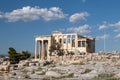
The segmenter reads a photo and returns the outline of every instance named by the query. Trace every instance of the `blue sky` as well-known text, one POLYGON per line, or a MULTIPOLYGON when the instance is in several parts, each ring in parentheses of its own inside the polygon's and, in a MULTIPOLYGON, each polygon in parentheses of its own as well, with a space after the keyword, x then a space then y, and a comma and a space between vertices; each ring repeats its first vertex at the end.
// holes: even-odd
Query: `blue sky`
POLYGON ((7 54, 9 46, 10 47, 14 47, 19 53, 23 50, 27 50, 31 52, 32 53, 34 53, 34 36, 37 35, 51 35, 52 31, 57 30, 61 31, 64 33, 77 33, 84 36, 97 38, 96 39, 96 52, 103 51, 103 47, 104 37, 106 41, 106 52, 114 51, 115 50, 120 51, 120 4, 120 0, 0 0, 0 54, 7 54))

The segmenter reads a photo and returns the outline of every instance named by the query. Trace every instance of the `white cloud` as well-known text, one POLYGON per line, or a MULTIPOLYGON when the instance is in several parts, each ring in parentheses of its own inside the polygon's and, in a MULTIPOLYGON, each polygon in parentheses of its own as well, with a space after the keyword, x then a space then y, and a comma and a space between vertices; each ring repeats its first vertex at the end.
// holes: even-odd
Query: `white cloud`
POLYGON ((85 21, 87 16, 88 16, 90 15, 86 12, 81 12, 83 13, 76 13, 70 16, 69 21, 72 22, 85 21))
POLYGON ((115 32, 120 32, 120 28, 118 28, 113 31, 115 32))
POLYGON ((2 15, 2 17, 6 18, 6 20, 7 18, 9 22, 14 22, 19 20, 28 21, 36 20, 42 18, 47 21, 61 19, 66 17, 66 13, 65 15, 59 7, 52 7, 48 9, 46 8, 40 8, 36 6, 37 7, 33 7, 27 6, 25 7, 21 8, 23 9, 18 9, 14 10, 11 12, 7 12, 2 15))
POLYGON ((107 26, 105 25, 100 25, 99 28, 99 30, 102 30, 107 28, 107 26))
POLYGON ((0 18, 3 18, 3 14, 4 13, 0 12, 0 18))
POLYGON ((118 35, 117 34, 115 38, 120 38, 120 32, 118 35))
POLYGON ((2 18, 2 15, 0 15, 0 18, 2 18))
POLYGON ((90 30, 90 26, 86 24, 85 25, 77 27, 73 27, 67 28, 67 32, 69 32, 81 34, 86 34, 92 32, 90 30))
POLYGON ((107 34, 105 34, 101 36, 97 36, 96 39, 99 40, 103 40, 109 38, 109 35, 107 34))
POLYGON ((111 26, 117 28, 113 31, 116 32, 120 32, 120 21, 117 21, 119 22, 112 24, 108 24, 111 26))
POLYGON ((115 26, 120 28, 120 21, 116 22, 118 23, 112 24, 115 26))

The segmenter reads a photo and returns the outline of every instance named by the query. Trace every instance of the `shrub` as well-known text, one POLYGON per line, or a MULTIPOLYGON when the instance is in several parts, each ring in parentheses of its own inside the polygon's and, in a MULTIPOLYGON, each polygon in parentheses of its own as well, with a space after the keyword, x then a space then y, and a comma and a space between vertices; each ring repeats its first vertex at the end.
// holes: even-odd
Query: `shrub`
POLYGON ((80 74, 85 74, 91 72, 91 69, 84 69, 86 70, 82 73, 80 74))
POLYGON ((82 62, 80 62, 79 65, 84 65, 84 63, 82 62))
POLYGON ((111 77, 96 77, 90 80, 120 80, 120 79, 115 78, 111 77))
POLYGON ((25 74, 27 74, 28 70, 24 69, 21 71, 25 74))
POLYGON ((42 80, 51 80, 47 78, 46 78, 42 78, 42 80))
POLYGON ((38 67, 37 71, 42 71, 42 68, 40 67, 38 67))
POLYGON ((71 73, 66 77, 70 78, 74 77, 74 73, 71 73))
POLYGON ((25 75, 25 79, 26 78, 30 79, 30 76, 29 75, 25 75))
POLYGON ((74 65, 84 65, 84 63, 82 62, 78 63, 71 63, 74 65))
POLYGON ((32 55, 27 51, 22 51, 22 53, 15 52, 17 51, 13 48, 11 47, 10 46, 8 53, 10 63, 13 64, 19 63, 20 60, 24 60, 30 57, 32 55))
POLYGON ((112 58, 112 62, 116 62, 118 60, 116 58, 112 58))
POLYGON ((31 74, 34 74, 35 72, 35 70, 32 70, 31 74))

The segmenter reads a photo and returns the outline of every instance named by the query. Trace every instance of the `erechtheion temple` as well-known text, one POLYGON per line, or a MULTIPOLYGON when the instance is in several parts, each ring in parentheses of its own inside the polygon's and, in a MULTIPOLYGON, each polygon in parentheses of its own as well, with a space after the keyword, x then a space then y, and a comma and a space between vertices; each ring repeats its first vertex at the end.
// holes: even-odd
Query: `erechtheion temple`
POLYGON ((94 53, 95 51, 95 38, 90 38, 84 37, 75 33, 71 34, 64 34, 58 31, 55 31, 51 34, 53 35, 36 36, 35 39, 35 60, 40 59, 38 60, 43 60, 47 59, 45 60, 49 59, 50 55, 49 57, 49 50, 51 45, 57 42, 57 43, 61 44, 61 48, 66 51, 74 51, 72 52, 77 51, 87 53, 94 53))

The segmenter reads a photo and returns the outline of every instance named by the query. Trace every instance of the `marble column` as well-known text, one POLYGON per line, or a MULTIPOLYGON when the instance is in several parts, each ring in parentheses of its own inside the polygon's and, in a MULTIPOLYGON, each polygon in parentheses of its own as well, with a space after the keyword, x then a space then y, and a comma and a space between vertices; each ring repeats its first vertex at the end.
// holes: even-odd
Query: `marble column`
POLYGON ((81 41, 82 45, 81 45, 83 48, 83 40, 81 41))
POLYGON ((72 34, 70 40, 71 50, 72 48, 72 34))
POLYGON ((87 41, 85 41, 85 47, 87 47, 87 41))
POLYGON ((40 41, 38 42, 39 48, 38 46, 39 56, 38 54, 39 61, 40 59, 40 41))
POLYGON ((56 43, 60 42, 59 41, 58 38, 58 34, 56 37, 56 43))
POLYGON ((82 48, 82 41, 80 41, 80 44, 82 48))
POLYGON ((50 60, 50 54, 49 50, 51 45, 51 41, 49 40, 48 39, 47 48, 47 60, 50 60))
POLYGON ((76 34, 75 36, 75 48, 79 47, 78 46, 78 38, 76 34))
POLYGON ((68 50, 68 35, 66 35, 66 50, 68 50))
POLYGON ((42 44, 40 40, 40 44, 39 53, 39 61, 41 58, 42 48, 42 44))
POLYGON ((62 50, 64 46, 64 36, 62 34, 62 50))
POLYGON ((38 48, 38 41, 36 39, 35 44, 35 60, 37 60, 38 48))
POLYGON ((42 51, 41 56, 41 60, 44 61, 44 54, 45 56, 44 51, 44 40, 40 43, 42 43, 42 49, 41 53, 42 51))

